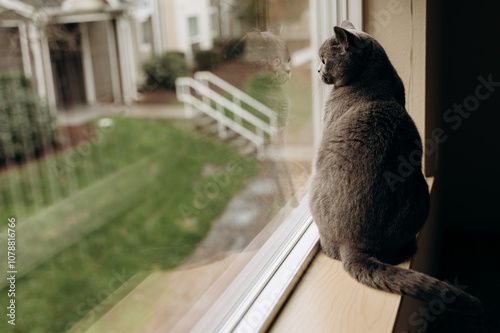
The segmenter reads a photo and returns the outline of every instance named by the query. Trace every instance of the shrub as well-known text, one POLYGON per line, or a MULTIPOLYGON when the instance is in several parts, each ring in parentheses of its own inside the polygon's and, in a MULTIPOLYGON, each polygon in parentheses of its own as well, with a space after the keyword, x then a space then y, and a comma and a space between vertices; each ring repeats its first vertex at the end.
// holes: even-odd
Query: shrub
POLYGON ((221 62, 221 58, 220 51, 216 50, 217 49, 214 49, 210 50, 201 50, 196 52, 194 56, 197 65, 196 68, 198 70, 210 70, 216 68, 221 62))
POLYGON ((56 142, 56 130, 55 117, 50 111, 48 107, 37 95, 33 90, 29 80, 21 73, 4 72, 0 74, 0 164, 3 165, 9 160, 14 161, 21 161, 31 157, 37 157, 49 147, 53 146, 56 142))
POLYGON ((224 60, 234 60, 238 59, 243 55, 245 48, 245 40, 237 38, 229 38, 231 39, 218 40, 214 41, 215 47, 221 50, 221 58, 224 60))
POLYGON ((175 90, 175 80, 180 77, 189 76, 189 69, 183 53, 179 52, 168 52, 163 55, 154 57, 149 60, 143 65, 143 69, 146 75, 146 89, 150 89, 159 85, 171 90, 175 90))

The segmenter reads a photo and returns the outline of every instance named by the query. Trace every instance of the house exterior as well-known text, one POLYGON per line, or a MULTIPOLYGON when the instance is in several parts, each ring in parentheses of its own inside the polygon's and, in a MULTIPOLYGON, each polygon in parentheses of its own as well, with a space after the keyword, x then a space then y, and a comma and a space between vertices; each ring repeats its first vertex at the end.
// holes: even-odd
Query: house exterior
POLYGON ((214 39, 218 38, 241 37, 241 30, 239 21, 233 12, 236 1, 210 0, 153 0, 157 2, 159 17, 157 20, 160 24, 161 31, 160 36, 161 44, 164 50, 176 50, 185 53, 188 59, 193 58, 193 52, 199 49, 206 50, 212 48, 214 39))
POLYGON ((219 35, 218 7, 210 5, 210 0, 0 0, 0 48, 4 53, 0 59, 0 71, 21 71, 31 80, 38 94, 59 110, 100 103, 118 103, 129 104, 138 98, 138 89, 143 82, 142 65, 148 58, 170 50, 183 52, 191 60, 196 49, 210 49, 213 45, 213 38, 219 35))
POLYGON ((209 5, 209 1, 205 0, 172 0, 170 1, 161 1, 161 15, 166 19, 162 20, 164 25, 162 31, 164 32, 161 37, 166 50, 176 50, 185 53, 188 58, 192 58, 194 51, 198 49, 212 49, 213 43, 214 32, 211 25, 211 16, 215 9, 209 5))

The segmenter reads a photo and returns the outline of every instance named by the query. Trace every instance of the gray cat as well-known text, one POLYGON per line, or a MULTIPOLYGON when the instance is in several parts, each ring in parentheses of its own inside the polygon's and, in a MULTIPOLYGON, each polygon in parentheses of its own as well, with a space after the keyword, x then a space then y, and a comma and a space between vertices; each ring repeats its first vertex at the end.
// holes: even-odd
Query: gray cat
POLYGON ((422 227, 428 216, 430 201, 427 184, 421 170, 422 145, 416 126, 405 109, 404 86, 381 45, 369 35, 355 29, 351 22, 343 21, 340 27, 334 27, 335 36, 325 41, 318 52, 322 63, 318 71, 323 82, 335 85, 324 107, 322 140, 315 160, 313 177, 310 189, 310 206, 313 217, 319 229, 321 247, 329 257, 342 261, 345 270, 361 283, 382 290, 409 296, 423 301, 443 300, 447 310, 475 315, 483 310, 480 301, 448 283, 436 279, 422 273, 393 266, 410 258, 416 251, 416 235, 422 227), (401 156, 407 160, 411 157, 413 164, 417 166, 413 172, 395 181, 390 175, 399 175, 401 156))

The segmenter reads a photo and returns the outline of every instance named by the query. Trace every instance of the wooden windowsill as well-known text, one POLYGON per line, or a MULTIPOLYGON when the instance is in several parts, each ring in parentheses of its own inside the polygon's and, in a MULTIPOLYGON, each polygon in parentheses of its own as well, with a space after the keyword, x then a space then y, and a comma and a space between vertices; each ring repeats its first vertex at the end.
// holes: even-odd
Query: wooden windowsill
MULTIPOLYGON (((270 331, 274 333, 288 332, 391 332, 398 312, 401 296, 377 290, 363 285, 352 278, 345 271, 340 261, 330 259, 321 250, 294 292, 270 331)), ((404 262, 400 267, 409 268, 409 262, 404 262)))
MULTIPOLYGON (((344 270, 341 262, 330 258, 320 251, 280 313, 269 331, 273 333, 304 332, 318 332, 352 333, 367 332, 388 333, 393 331, 401 301, 402 296, 381 291, 363 285, 355 280, 344 270)), ((410 261, 399 264, 399 267, 410 268, 410 261)), ((428 178, 429 189, 432 189, 433 178, 428 178)))

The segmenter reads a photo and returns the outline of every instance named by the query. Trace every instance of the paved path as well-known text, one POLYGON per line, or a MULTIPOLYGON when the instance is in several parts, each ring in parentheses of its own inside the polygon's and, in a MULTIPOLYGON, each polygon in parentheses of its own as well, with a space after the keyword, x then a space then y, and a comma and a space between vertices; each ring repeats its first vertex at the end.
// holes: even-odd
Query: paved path
POLYGON ((269 221, 271 211, 276 202, 278 191, 278 185, 271 171, 269 170, 268 163, 263 164, 264 169, 262 174, 250 180, 246 187, 238 193, 230 200, 221 216, 216 219, 213 223, 210 231, 198 246, 187 262, 188 264, 204 260, 224 252, 242 251, 255 237, 269 221))
POLYGON ((162 119, 181 119, 185 118, 184 108, 182 104, 133 104, 129 106, 123 105, 103 105, 83 106, 75 108, 71 110, 63 111, 58 111, 58 117, 57 121, 58 125, 69 126, 80 125, 101 117, 125 115, 128 117, 155 118, 162 119))

